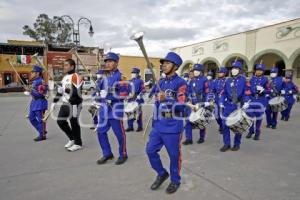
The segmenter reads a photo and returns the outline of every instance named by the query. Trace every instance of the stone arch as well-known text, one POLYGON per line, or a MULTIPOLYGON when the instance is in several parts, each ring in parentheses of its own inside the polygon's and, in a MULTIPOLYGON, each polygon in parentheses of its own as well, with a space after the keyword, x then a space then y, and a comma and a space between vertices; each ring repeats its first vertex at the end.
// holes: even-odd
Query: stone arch
POLYGON ((207 57, 203 59, 202 59, 200 63, 204 66, 204 72, 207 73, 208 71, 212 71, 215 77, 215 75, 220 66, 220 64, 218 60, 216 58, 212 57, 207 57))
POLYGON ((182 65, 178 68, 177 72, 180 76, 181 75, 189 69, 190 65, 194 65, 194 62, 191 60, 188 60, 184 61, 182 65))
POLYGON ((293 79, 295 83, 299 86, 300 84, 300 48, 298 49, 290 56, 289 61, 290 64, 292 68, 293 74, 293 79))
POLYGON ((287 56, 280 51, 275 49, 267 49, 260 52, 253 56, 253 57, 251 60, 251 65, 253 71, 254 69, 256 64, 260 62, 260 59, 264 58, 262 57, 267 57, 268 60, 264 62, 267 66, 266 74, 268 75, 269 71, 269 70, 273 65, 274 63, 279 69, 279 71, 280 75, 284 75, 284 70, 288 68, 289 65, 287 56), (273 60, 273 61, 270 60, 274 59, 273 60), (272 57, 274 58, 271 58, 272 57))
POLYGON ((239 53, 235 53, 228 55, 224 60, 223 59, 222 66, 224 66, 228 68, 231 68, 231 61, 234 61, 237 57, 237 60, 241 61, 243 65, 245 73, 246 71, 246 74, 249 70, 250 62, 248 58, 244 55, 239 53))

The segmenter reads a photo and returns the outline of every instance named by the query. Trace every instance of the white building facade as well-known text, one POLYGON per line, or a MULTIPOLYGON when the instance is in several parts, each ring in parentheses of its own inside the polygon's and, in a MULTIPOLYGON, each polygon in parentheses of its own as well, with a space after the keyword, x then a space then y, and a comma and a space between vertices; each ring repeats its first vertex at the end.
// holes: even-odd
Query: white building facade
POLYGON ((256 64, 262 62, 267 66, 266 74, 268 75, 271 67, 275 65, 279 68, 280 74, 283 75, 286 73, 293 73, 293 79, 298 86, 300 86, 300 18, 248 31, 206 41, 171 49, 183 57, 184 62, 177 72, 183 73, 189 70, 194 63, 200 63, 204 65, 206 71, 210 70, 215 72, 220 66, 231 67, 231 63, 236 59, 243 63, 245 73, 249 75, 252 73, 256 64))

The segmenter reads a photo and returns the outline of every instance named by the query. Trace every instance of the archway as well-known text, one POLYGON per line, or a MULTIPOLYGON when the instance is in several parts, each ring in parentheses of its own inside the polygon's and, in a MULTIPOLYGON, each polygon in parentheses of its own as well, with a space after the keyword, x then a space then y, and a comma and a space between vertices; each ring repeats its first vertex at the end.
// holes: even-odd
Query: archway
POLYGON ((300 51, 297 57, 295 57, 295 58, 293 62, 292 61, 293 76, 293 80, 298 87, 300 87, 300 51))
POLYGON ((209 57, 204 59, 200 62, 204 67, 204 72, 206 75, 208 71, 212 71, 213 73, 213 77, 215 77, 215 75, 220 65, 217 59, 216 59, 212 57, 209 57))
POLYGON ((182 65, 181 65, 177 71, 177 72, 179 75, 183 75, 184 73, 188 73, 194 64, 194 62, 190 60, 185 61, 182 65))
POLYGON ((231 54, 224 59, 222 63, 222 66, 224 66, 229 70, 231 70, 232 66, 232 63, 236 60, 242 63, 243 67, 243 73, 244 71, 245 75, 247 75, 249 63, 250 63, 247 57, 241 54, 237 53, 233 54, 231 54))
POLYGON ((268 75, 270 74, 270 70, 274 65, 278 67, 279 69, 279 74, 280 76, 284 76, 285 74, 285 70, 288 63, 288 60, 285 54, 284 55, 281 51, 274 49, 266 49, 268 50, 264 50, 258 53, 251 59, 251 63, 253 64, 253 69, 255 69, 255 65, 261 62, 262 61, 266 66, 266 70, 265 74, 268 75))
POLYGON ((284 76, 285 74, 286 64, 284 60, 281 56, 274 53, 266 53, 257 57, 255 61, 254 59, 253 65, 253 69, 255 70, 255 66, 261 62, 266 65, 265 75, 269 75, 270 73, 270 69, 274 66, 276 66, 279 70, 278 75, 280 76, 284 76))

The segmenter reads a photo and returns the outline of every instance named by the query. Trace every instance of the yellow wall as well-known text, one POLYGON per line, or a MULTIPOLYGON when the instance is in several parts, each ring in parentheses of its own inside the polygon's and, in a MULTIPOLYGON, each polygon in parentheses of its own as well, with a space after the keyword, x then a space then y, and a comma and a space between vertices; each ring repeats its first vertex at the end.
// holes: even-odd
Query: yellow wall
POLYGON ((2 87, 4 83, 4 79, 3 74, 9 72, 13 74, 13 78, 14 82, 19 82, 19 81, 12 67, 8 64, 7 59, 9 59, 14 66, 18 73, 27 73, 29 74, 32 69, 32 64, 33 66, 36 62, 35 59, 32 60, 30 64, 26 65, 17 63, 17 59, 16 55, 2 54, 0 54, 0 87, 2 87))
MULTIPOLYGON (((123 74, 124 75, 128 78, 126 79, 130 79, 131 70, 133 67, 137 67, 140 68, 141 72, 140 73, 141 77, 144 79, 145 68, 146 70, 147 68, 147 66, 146 61, 144 57, 134 56, 120 56, 119 67, 118 67, 123 74)), ((155 72, 157 75, 159 71, 160 63, 159 62, 160 58, 149 58, 151 63, 154 65, 155 72)))

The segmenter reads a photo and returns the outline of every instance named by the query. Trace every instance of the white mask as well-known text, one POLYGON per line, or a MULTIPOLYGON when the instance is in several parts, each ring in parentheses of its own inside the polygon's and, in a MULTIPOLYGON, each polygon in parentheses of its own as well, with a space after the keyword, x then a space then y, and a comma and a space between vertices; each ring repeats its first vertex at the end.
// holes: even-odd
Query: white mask
POLYGON ((199 75, 200 77, 201 72, 196 70, 193 72, 194 76, 198 77, 199 75))
POLYGON ((132 79, 137 77, 138 76, 134 73, 131 73, 131 77, 132 79))
POLYGON ((207 79, 210 80, 212 79, 212 76, 207 76, 207 79))
POLYGON ((165 78, 166 76, 165 72, 164 74, 163 72, 161 75, 162 78, 165 78))
POLYGON ((97 79, 100 79, 104 76, 102 74, 98 74, 96 75, 97 79))
POLYGON ((277 75, 277 73, 272 73, 271 72, 270 77, 275 78, 277 75))
POLYGON ((233 68, 231 71, 232 75, 235 76, 239 74, 239 69, 233 68))
POLYGON ((188 81, 188 78, 184 78, 185 81, 188 81))

